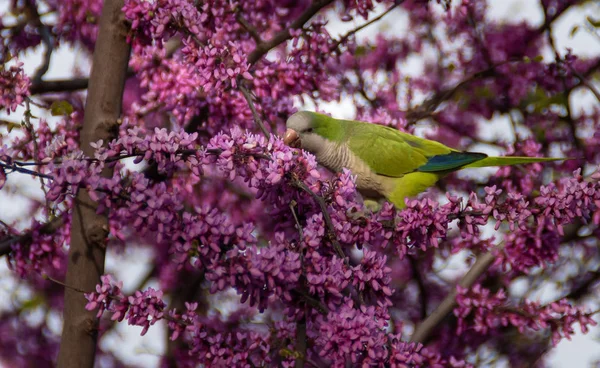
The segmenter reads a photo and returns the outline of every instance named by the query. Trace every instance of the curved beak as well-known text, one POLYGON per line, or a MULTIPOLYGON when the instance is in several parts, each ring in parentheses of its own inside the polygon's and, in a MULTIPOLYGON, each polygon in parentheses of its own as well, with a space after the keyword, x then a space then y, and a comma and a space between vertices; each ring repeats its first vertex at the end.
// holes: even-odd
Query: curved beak
POLYGON ((283 140, 285 144, 291 147, 296 148, 300 148, 300 139, 296 131, 292 129, 288 128, 285 133, 284 136, 283 140))

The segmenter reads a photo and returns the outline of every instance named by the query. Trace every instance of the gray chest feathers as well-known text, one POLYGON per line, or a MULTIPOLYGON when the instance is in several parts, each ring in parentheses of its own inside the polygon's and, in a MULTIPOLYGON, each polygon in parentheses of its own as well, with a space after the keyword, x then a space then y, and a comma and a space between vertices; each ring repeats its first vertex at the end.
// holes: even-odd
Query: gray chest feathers
POLYGON ((349 169, 356 177, 356 182, 357 188, 363 196, 375 199, 385 197, 391 190, 393 178, 382 176, 374 173, 364 161, 352 153, 348 147, 343 143, 338 145, 327 145, 317 156, 318 162, 329 169, 335 172, 341 172, 343 168, 349 169))

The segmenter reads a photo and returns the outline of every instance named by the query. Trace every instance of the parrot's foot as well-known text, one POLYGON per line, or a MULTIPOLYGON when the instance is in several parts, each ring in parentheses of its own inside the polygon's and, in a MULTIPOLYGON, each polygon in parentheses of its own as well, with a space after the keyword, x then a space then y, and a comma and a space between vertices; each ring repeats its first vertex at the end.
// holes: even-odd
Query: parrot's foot
POLYGON ((370 214, 377 212, 382 208, 381 204, 375 200, 365 199, 363 203, 364 203, 364 210, 359 211, 354 209, 352 211, 348 211, 347 216, 352 219, 356 221, 366 217, 370 214))
POLYGON ((377 201, 369 199, 365 199, 364 202, 364 207, 374 213, 379 211, 382 207, 382 205, 377 201))

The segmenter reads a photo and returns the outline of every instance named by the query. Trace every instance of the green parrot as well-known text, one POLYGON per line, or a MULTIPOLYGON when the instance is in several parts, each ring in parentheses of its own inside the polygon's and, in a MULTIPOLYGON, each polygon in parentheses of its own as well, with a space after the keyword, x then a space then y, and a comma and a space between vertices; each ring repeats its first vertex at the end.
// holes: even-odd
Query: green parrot
POLYGON ((375 200, 385 198, 399 208, 405 208, 405 198, 414 196, 432 186, 441 178, 450 173, 465 168, 512 165, 561 160, 566 160, 561 158, 515 157, 490 157, 483 153, 458 151, 435 141, 425 139, 384 126, 357 121, 336 119, 322 114, 302 110, 290 116, 286 124, 287 130, 284 136, 284 143, 292 147, 301 148, 315 155, 318 162, 334 172, 339 172, 344 168, 349 169, 356 178, 357 189, 365 198, 375 200))

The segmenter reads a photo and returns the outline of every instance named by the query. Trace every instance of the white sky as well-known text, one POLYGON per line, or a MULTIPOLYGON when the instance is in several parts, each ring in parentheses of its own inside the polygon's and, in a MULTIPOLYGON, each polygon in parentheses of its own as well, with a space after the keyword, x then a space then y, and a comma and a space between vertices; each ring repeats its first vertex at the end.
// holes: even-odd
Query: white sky
MULTIPOLYGON (((102 344, 104 348, 112 350, 127 362, 138 364, 148 367, 156 367, 160 356, 164 349, 164 326, 159 325, 152 327, 144 338, 139 336, 141 328, 128 326, 122 323, 110 333, 111 337, 103 339, 102 344)), ((589 3, 585 6, 573 9, 564 14, 554 26, 554 34, 558 50, 563 54, 568 46, 572 48, 575 55, 590 56, 600 54, 600 39, 582 29, 573 37, 569 37, 573 25, 582 25, 586 16, 600 14, 600 3, 589 3)), ((595 328, 585 336, 579 333, 570 341, 564 340, 548 354, 551 367, 589 367, 593 361, 600 359, 600 346, 597 339, 600 328, 595 328)), ((108 273, 112 273, 119 279, 124 281, 124 290, 130 292, 148 270, 149 262, 143 262, 144 259, 152 259, 148 251, 132 248, 126 250, 125 254, 117 256, 109 251, 106 268, 108 273)), ((43 198, 38 183, 23 175, 9 175, 7 185, 0 193, 0 219, 9 222, 19 218, 24 211, 25 201, 7 193, 7 189, 15 190, 23 190, 35 198, 43 198)), ((491 0, 489 17, 516 22, 524 20, 533 25, 540 25, 543 19, 538 0, 491 0)), ((54 51, 50 68, 44 79, 48 80, 72 77, 76 65, 84 61, 84 65, 88 64, 86 58, 66 47, 54 51)), ((408 31, 405 16, 401 16, 396 13, 389 15, 380 22, 365 29, 358 34, 358 38, 372 38, 382 30, 396 34, 403 34, 408 31)), ((8 306, 7 301, 16 294, 23 298, 27 298, 27 291, 17 287, 19 282, 14 279, 4 263, 0 263, 0 277, 3 281, 0 285, 0 312, 8 306)), ((326 111, 338 117, 351 117, 354 110, 351 101, 347 100, 340 103, 321 105, 326 111)), ((598 103, 589 92, 581 91, 572 100, 574 113, 598 103)), ((31 76, 40 63, 41 53, 39 49, 21 58, 25 65, 26 72, 31 76)), ((362 18, 357 21, 346 23, 331 21, 328 28, 334 37, 363 23, 362 18)), ((499 116, 497 123, 481 134, 488 138, 509 130, 507 119, 499 116)), ((403 66, 403 73, 417 75, 421 70, 419 62, 416 58, 403 66)), ((545 288, 532 295, 541 300, 547 301, 556 298, 554 290, 545 288)), ((52 326, 56 331, 60 331, 60 322, 57 316, 52 316, 52 326)), ((22 115, 22 109, 7 118, 12 121, 18 121, 22 115)), ((9 2, 1 2, 0 14, 7 8, 9 2)), ((553 57, 549 49, 545 55, 547 59, 553 57)), ((0 117, 5 118, 3 113, 0 117)))

